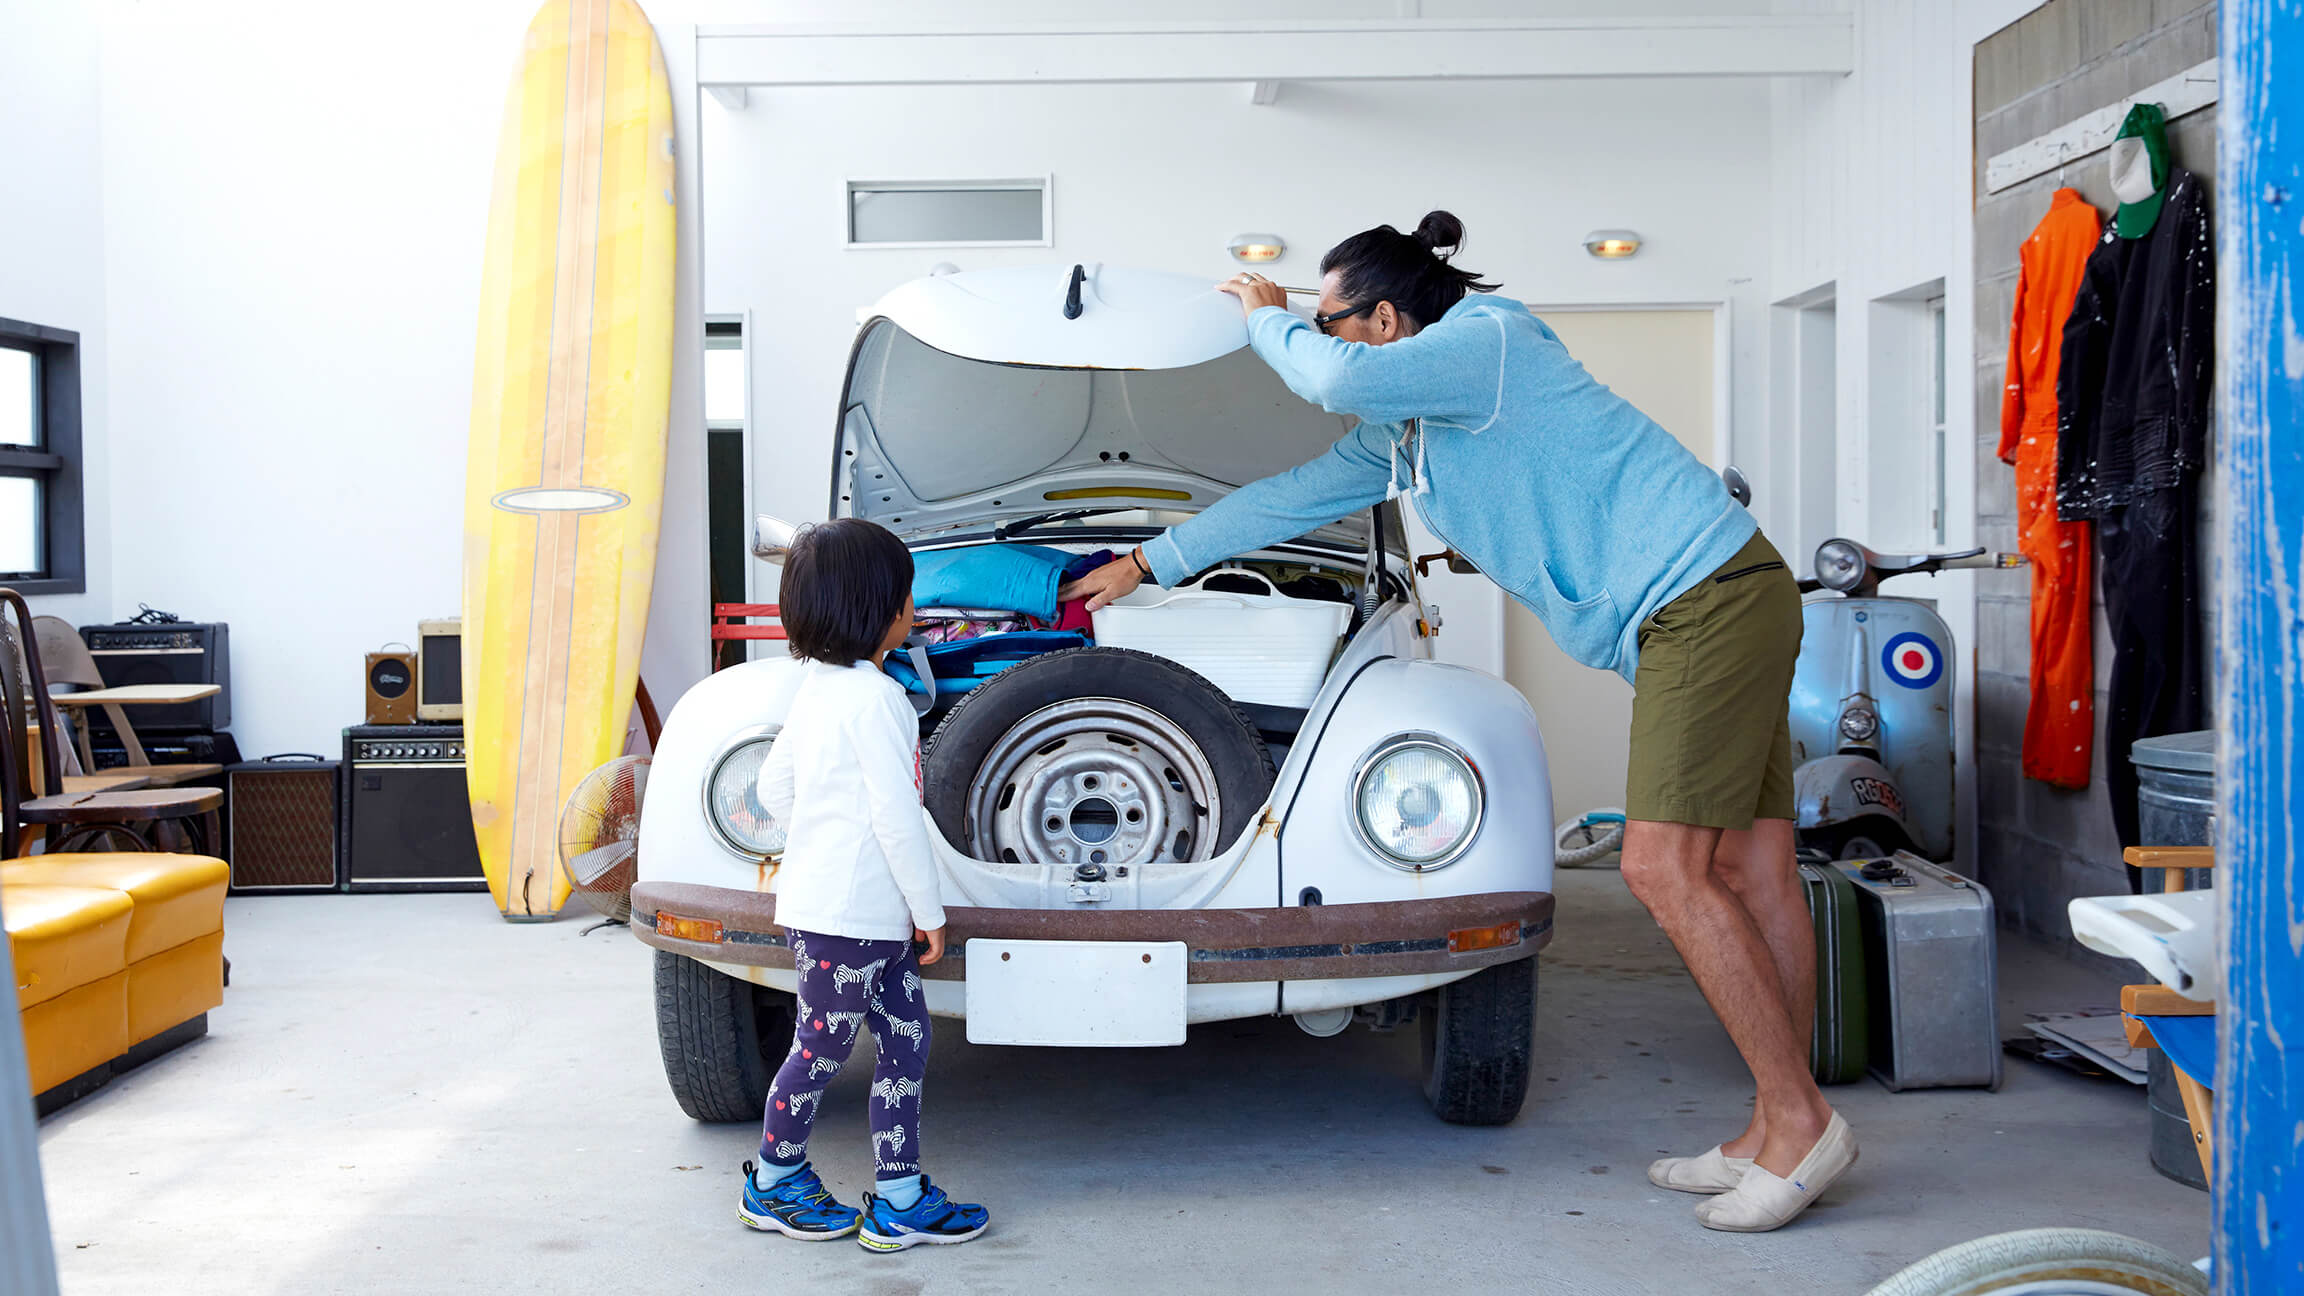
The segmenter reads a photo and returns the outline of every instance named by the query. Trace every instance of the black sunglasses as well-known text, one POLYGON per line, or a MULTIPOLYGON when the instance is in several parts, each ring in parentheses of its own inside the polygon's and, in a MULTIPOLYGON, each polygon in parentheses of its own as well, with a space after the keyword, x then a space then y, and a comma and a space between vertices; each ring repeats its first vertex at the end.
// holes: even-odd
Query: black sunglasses
POLYGON ((1315 315, 1313 322, 1324 335, 1331 334, 1331 327, 1338 322, 1371 310, 1379 302, 1371 301, 1357 306, 1324 315, 1315 315))

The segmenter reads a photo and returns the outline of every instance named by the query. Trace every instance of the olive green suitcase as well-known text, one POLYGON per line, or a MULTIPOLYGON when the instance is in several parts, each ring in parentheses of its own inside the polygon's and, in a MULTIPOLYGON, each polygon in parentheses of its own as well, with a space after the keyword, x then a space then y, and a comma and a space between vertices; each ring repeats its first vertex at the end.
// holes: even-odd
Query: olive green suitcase
POLYGON ((1855 884, 1842 872, 1828 863, 1803 859, 1798 867, 1811 915, 1815 941, 1817 988, 1810 1053, 1811 1071, 1819 1084, 1847 1084, 1865 1076, 1869 1059, 1869 1023, 1871 1015, 1864 942, 1855 884))

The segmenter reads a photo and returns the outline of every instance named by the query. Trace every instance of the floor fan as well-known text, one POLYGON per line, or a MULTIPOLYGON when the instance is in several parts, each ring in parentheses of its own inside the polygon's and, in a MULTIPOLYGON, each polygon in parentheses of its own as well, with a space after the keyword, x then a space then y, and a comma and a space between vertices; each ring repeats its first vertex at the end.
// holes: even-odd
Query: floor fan
POLYGON ((640 811, 650 765, 649 756, 623 756, 598 767, 578 785, 561 812, 558 827, 559 854, 572 892, 611 923, 626 923, 630 915, 630 891, 635 880, 640 811))

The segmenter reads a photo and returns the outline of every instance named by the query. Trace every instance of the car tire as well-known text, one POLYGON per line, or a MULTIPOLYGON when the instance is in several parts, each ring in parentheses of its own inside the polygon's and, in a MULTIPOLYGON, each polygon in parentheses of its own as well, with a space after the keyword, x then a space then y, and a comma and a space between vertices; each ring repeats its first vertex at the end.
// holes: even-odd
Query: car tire
MULTIPOLYGON (((1006 669, 960 698, 929 737, 922 752, 922 800, 946 839, 963 853, 976 854, 978 847, 970 810, 979 784, 1011 733, 1057 703, 1103 701, 1164 717, 1197 750, 1218 797, 1213 835, 1201 831, 1183 857, 1204 860, 1238 839, 1262 807, 1275 778, 1271 756, 1256 726, 1230 698, 1201 676, 1181 664, 1153 654, 1120 648, 1079 648, 1041 655, 1006 669)), ((978 858, 996 858, 988 849, 978 858)))
POLYGON ((1448 1124, 1500 1126, 1516 1118, 1526 1098, 1530 1078, 1537 983, 1536 959, 1531 957, 1489 967, 1439 988, 1427 1010, 1419 1014, 1424 1062, 1424 1091, 1435 1113, 1448 1124))
POLYGON ((701 1122, 760 1121, 768 1090, 794 1030, 794 998, 726 974, 686 956, 659 949, 655 956, 656 1015, 663 1067, 675 1099, 686 1114, 701 1122))
POLYGON ((2165 1249, 2122 1235, 2091 1229, 2057 1227, 2017 1231, 1977 1239, 1942 1250, 1906 1268, 1872 1290, 1869 1296, 1975 1296, 2014 1291, 2116 1290, 2146 1296, 2209 1296, 2210 1279, 2192 1264, 2165 1249))

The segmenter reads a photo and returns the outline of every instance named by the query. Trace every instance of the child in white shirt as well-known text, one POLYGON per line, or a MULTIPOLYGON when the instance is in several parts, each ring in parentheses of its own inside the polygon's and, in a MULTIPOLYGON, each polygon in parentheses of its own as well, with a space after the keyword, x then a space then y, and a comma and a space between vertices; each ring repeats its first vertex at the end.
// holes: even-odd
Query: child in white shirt
POLYGON ((939 961, 945 949, 945 914, 919 793, 917 718, 900 685, 880 670, 881 660, 907 638, 913 619, 911 555, 893 534, 867 520, 843 519, 806 528, 795 538, 782 573, 779 603, 791 653, 807 671, 760 775, 760 802, 788 831, 777 879, 776 922, 787 931, 799 975, 796 1038, 769 1091, 759 1163, 748 1162, 740 1216, 749 1226, 811 1241, 855 1235, 866 1249, 891 1252, 922 1243, 960 1243, 980 1235, 989 1220, 983 1206, 953 1203, 920 1172, 919 1109, 931 1032, 919 968, 939 961), (807 1139, 825 1091, 869 1023, 878 1058, 868 1106, 877 1178, 861 1212, 837 1202, 806 1159, 807 1139))

